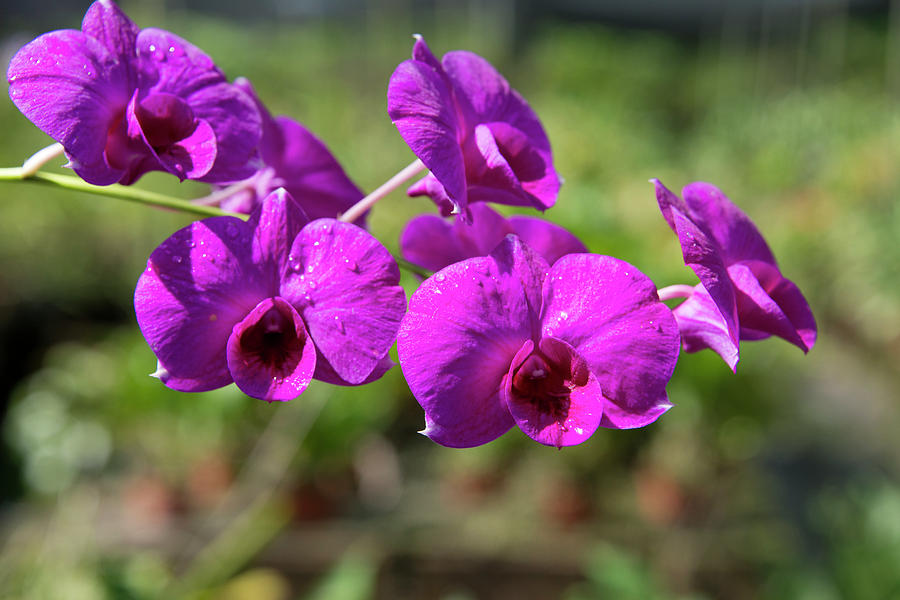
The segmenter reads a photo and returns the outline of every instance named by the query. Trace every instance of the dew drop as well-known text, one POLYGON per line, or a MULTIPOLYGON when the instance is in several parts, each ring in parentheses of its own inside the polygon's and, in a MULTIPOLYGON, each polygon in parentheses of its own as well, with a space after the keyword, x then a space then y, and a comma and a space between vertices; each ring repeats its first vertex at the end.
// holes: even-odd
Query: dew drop
POLYGON ((437 282, 443 282, 445 279, 445 275, 442 273, 437 273, 434 277, 437 282))
POLYGON ((564 311, 561 311, 560 314, 560 319, 563 320, 564 320, 568 319, 568 313, 564 311))
POLYGON ((334 316, 335 325, 337 329, 340 334, 344 334, 345 332, 345 327, 343 322, 338 315, 334 316))
POLYGON ((308 284, 309 289, 314 290, 315 290, 317 286, 315 281, 310 281, 308 284))
POLYGON ((308 267, 307 265, 306 272, 308 273, 312 273, 314 269, 313 265, 309 265, 308 267))
POLYGON ((359 268, 358 264, 354 261, 348 257, 344 257, 344 262, 346 266, 350 271, 354 272, 358 272, 359 268))
POLYGON ((183 259, 180 255, 174 255, 173 254, 172 259, 175 263, 181 263, 183 259))

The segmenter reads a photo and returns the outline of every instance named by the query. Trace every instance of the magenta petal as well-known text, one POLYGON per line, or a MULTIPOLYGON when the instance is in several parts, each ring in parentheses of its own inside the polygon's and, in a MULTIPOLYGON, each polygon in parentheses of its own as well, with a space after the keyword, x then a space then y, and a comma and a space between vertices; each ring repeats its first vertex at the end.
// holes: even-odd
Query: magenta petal
MULTIPOLYGON (((283 149, 276 162, 272 163, 277 176, 285 187, 301 205, 312 221, 319 218, 336 218, 351 207, 364 196, 363 192, 351 181, 325 144, 300 124, 286 117, 277 117, 276 122, 284 141, 283 149)), ((360 219, 356 224, 364 226, 364 219, 360 219)))
POLYGON ((269 401, 288 401, 297 397, 305 390, 312 378, 316 363, 316 350, 308 336, 301 318, 294 308, 284 299, 276 297, 263 300, 240 322, 235 325, 227 343, 227 360, 228 368, 238 387, 249 396, 269 401))
POLYGON ((206 53, 173 33, 155 28, 149 28, 139 31, 136 42, 137 53, 143 63, 144 80, 141 86, 155 92, 167 92, 185 98, 197 91, 209 86, 225 81, 224 75, 206 53))
POLYGON ((310 223, 307 215, 286 190, 279 188, 266 196, 251 215, 248 225, 252 232, 250 256, 254 264, 267 274, 267 279, 273 283, 268 295, 277 295, 279 285, 289 269, 290 252, 296 238, 304 226, 310 223))
POLYGON ((673 310, 682 338, 683 349, 690 353, 709 348, 719 354, 729 367, 734 371, 739 360, 739 348, 729 333, 726 323, 716 305, 703 286, 699 284, 695 287, 692 295, 673 310))
POLYGON ((90 183, 105 185, 117 181, 122 172, 105 165, 103 160, 108 128, 120 114, 131 95, 126 71, 118 67, 118 59, 97 41, 79 31, 61 30, 42 35, 22 48, 11 60, 7 74, 10 98, 20 111, 39 128, 64 146, 74 169, 90 183))
POLYGON ((801 348, 805 353, 812 346, 805 341, 815 342, 816 328, 814 319, 802 295, 793 283, 783 278, 774 266, 760 262, 746 262, 729 266, 729 273, 738 292, 738 306, 742 327, 754 331, 778 336, 801 348), (770 293, 771 289, 777 296, 788 300, 785 308, 790 308, 797 323, 795 324, 770 293))
POLYGON ((440 183, 454 206, 454 213, 464 212, 467 205, 465 167, 462 153, 459 143, 460 128, 451 91, 446 82, 433 68, 419 61, 409 60, 399 65, 390 78, 388 90, 388 113, 404 140, 440 183))
POLYGON ((586 360, 610 403, 605 406, 601 426, 618 428, 640 427, 651 423, 671 406, 665 394, 665 387, 673 372, 679 351, 680 341, 677 324, 669 309, 659 301, 654 283, 632 265, 611 257, 585 254, 571 254, 563 257, 552 266, 544 287, 543 335, 558 338, 570 344, 586 360))
POLYGON ((449 216, 455 213, 467 222, 471 220, 467 210, 456 212, 457 208, 447 193, 443 185, 437 180, 433 174, 429 172, 428 174, 408 188, 407 193, 410 197, 423 196, 427 196, 431 198, 440 211, 441 215, 445 216, 449 216))
POLYGON ((392 256, 375 238, 357 226, 328 219, 319 219, 305 226, 296 237, 290 252, 291 266, 282 280, 281 295, 289 300, 300 312, 321 356, 339 377, 350 384, 361 384, 377 368, 395 340, 405 306, 405 293, 399 285, 399 270, 392 256))
POLYGON ((539 254, 552 266, 558 259, 567 254, 586 253, 587 249, 579 239, 563 227, 536 217, 515 215, 509 218, 508 222, 514 231, 525 243, 539 254))
POLYGON ((421 215, 411 220, 402 233, 400 242, 402 255, 410 261, 429 270, 436 271, 455 262, 468 258, 487 255, 509 234, 514 232, 513 227, 501 215, 484 204, 474 204, 469 207, 472 218, 472 224, 467 224, 459 219, 449 221, 433 215, 421 215))
POLYGON ((541 284, 547 268, 546 263, 511 235, 490 256, 472 258, 450 265, 425 281, 413 295, 398 336, 398 350, 401 367, 413 394, 425 410, 426 426, 424 434, 439 444, 454 447, 470 447, 486 443, 505 433, 514 423, 501 396, 501 389, 513 359, 524 343, 536 336, 541 284))
POLYGON ((605 400, 602 395, 599 383, 586 362, 569 344, 555 338, 545 338, 540 341, 539 351, 535 352, 533 342, 529 339, 516 355, 505 378, 502 396, 518 426, 531 438, 543 444, 559 448, 579 444, 588 439, 600 425, 605 400))
POLYGON ((752 221, 716 187, 708 183, 696 182, 685 187, 682 192, 684 201, 694 220, 708 230, 721 249, 725 262, 729 263, 744 260, 754 260, 766 262, 774 266, 776 261, 766 242, 752 221))
POLYGON ((231 217, 215 217, 194 223, 178 231, 161 244, 152 254, 135 290, 135 312, 140 329, 166 373, 161 379, 169 387, 183 391, 203 391, 227 385, 232 379, 227 367, 225 347, 234 325, 241 321, 266 294, 257 270, 244 256, 250 243, 250 230, 242 220, 231 217))
POLYGON ((136 55, 135 45, 139 29, 112 0, 98 0, 89 7, 82 21, 82 31, 87 35, 101 42, 112 54, 121 58, 123 68, 130 68, 129 60, 136 55))
POLYGON ((180 178, 200 179, 213 167, 217 154, 217 144, 214 131, 208 122, 204 120, 198 120, 193 132, 187 137, 172 145, 164 152, 159 154, 160 159, 170 173, 174 174, 180 178))
POLYGON ((720 246, 704 227, 692 220, 683 201, 667 189, 657 180, 652 180, 655 186, 658 203, 664 216, 678 237, 682 250, 684 261, 695 273, 720 312, 726 325, 733 344, 737 347, 740 337, 740 328, 735 293, 720 246))

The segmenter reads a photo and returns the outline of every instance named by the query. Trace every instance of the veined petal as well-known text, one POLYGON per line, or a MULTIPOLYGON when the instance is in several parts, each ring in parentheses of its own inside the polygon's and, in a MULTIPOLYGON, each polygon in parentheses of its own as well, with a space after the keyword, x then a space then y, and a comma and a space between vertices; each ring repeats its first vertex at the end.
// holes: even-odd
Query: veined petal
POLYGON ((250 230, 242 220, 231 217, 215 217, 194 223, 178 231, 161 244, 151 255, 146 269, 139 279, 135 293, 135 310, 139 327, 165 372, 160 379, 169 387, 183 391, 203 391, 223 386, 233 381, 226 362, 226 344, 234 325, 241 321, 266 294, 258 272, 246 256, 250 241, 250 230))
POLYGON ((779 336, 807 352, 815 342, 816 332, 815 322, 807 303, 795 285, 783 277, 773 265, 763 262, 750 261, 729 266, 729 274, 738 292, 737 298, 741 327, 751 330, 751 336, 756 332, 779 336), (783 308, 778 300, 785 302, 783 308), (784 309, 790 310, 790 316, 784 309))
POLYGON ((476 125, 474 139, 479 156, 475 157, 470 151, 466 156, 467 179, 470 191, 469 202, 486 201, 498 202, 497 192, 502 194, 504 204, 530 206, 542 211, 554 205, 560 186, 560 181, 553 168, 549 150, 543 152, 520 130, 504 121, 476 125))
POLYGON ((281 283, 281 296, 289 300, 302 316, 321 356, 341 379, 350 384, 361 384, 379 366, 395 339, 405 307, 405 293, 399 285, 399 270, 392 256, 375 238, 357 226, 330 219, 319 219, 305 226, 296 237, 290 252, 290 265, 281 283))
POLYGON ((708 348, 719 354, 729 367, 734 371, 739 360, 739 349, 737 343, 732 339, 725 321, 720 311, 702 284, 698 284, 689 298, 677 306, 673 311, 676 320, 681 334, 683 349, 687 352, 692 353, 708 348))
POLYGON ((602 397, 600 385, 584 359, 569 344, 554 338, 545 338, 540 341, 539 351, 534 354, 534 343, 529 339, 513 360, 502 389, 502 396, 516 423, 529 437, 543 444, 559 448, 579 444, 588 439, 600 425, 604 406, 608 401, 602 397), (515 382, 526 381, 525 390, 518 389, 515 382))
POLYGON ((501 396, 501 389, 513 359, 526 341, 535 339, 542 281, 547 269, 546 262, 511 235, 490 256, 472 258, 450 265, 425 281, 413 295, 398 338, 398 352, 402 369, 413 394, 425 410, 426 426, 425 434, 437 443, 453 447, 470 447, 486 443, 505 433, 514 423, 501 396))
POLYGON ((551 266, 561 257, 568 254, 587 253, 587 248, 576 236, 560 226, 540 218, 517 215, 509 217, 508 221, 517 236, 546 260, 551 266))
POLYGON ((76 171, 90 183, 105 185, 117 181, 122 172, 105 165, 103 155, 109 127, 121 116, 132 92, 128 87, 127 73, 119 66, 118 59, 97 40, 78 31, 62 30, 42 35, 22 48, 12 59, 7 73, 10 98, 20 111, 40 129, 63 145, 76 171))
POLYGON ((218 149, 215 163, 208 173, 198 180, 210 183, 239 181, 250 176, 262 166, 258 151, 258 147, 262 132, 262 124, 260 115, 252 98, 236 86, 223 81, 199 89, 185 97, 197 118, 208 121, 215 132, 218 149))
MULTIPOLYGON (((287 117, 280 116, 275 119, 284 141, 283 150, 276 161, 270 164, 275 168, 276 176, 283 181, 285 187, 301 205, 312 221, 319 218, 336 218, 351 207, 365 195, 350 179, 324 143, 299 123, 287 117)), ((365 226, 365 217, 361 217, 355 224, 365 226)))
POLYGON ((752 221, 715 186, 702 182, 696 182, 685 187, 682 192, 685 203, 693 220, 709 232, 723 252, 725 263, 730 263, 745 260, 753 260, 765 262, 774 266, 776 261, 766 242, 752 221))
MULTIPOLYGON (((110 53, 118 58, 123 69, 133 71, 131 61, 136 55, 136 39, 140 30, 115 3, 110 0, 97 0, 88 9, 82 21, 82 32, 100 42, 110 53)), ((132 87, 137 87, 132 72, 129 82, 132 87)))
POLYGON ((148 28, 140 31, 136 40, 137 55, 141 59, 143 79, 140 86, 151 91, 169 93, 185 98, 202 89, 225 81, 225 77, 208 55, 198 48, 173 33, 155 28, 148 28))
POLYGON ((469 225, 458 219, 448 220, 432 215, 421 215, 412 219, 402 233, 400 243, 402 255, 408 260, 431 271, 436 271, 455 262, 468 258, 487 255, 509 234, 514 232, 512 225, 501 215, 484 204, 474 204, 469 207, 473 222, 469 225))
POLYGON ((671 406, 665 394, 665 387, 673 372, 678 356, 680 341, 677 325, 669 309, 659 301, 654 283, 632 265, 611 257, 586 254, 571 254, 561 258, 552 267, 544 285, 544 304, 541 318, 543 335, 558 338, 570 344, 589 364, 609 402, 603 409, 602 426, 617 428, 641 427, 654 421, 671 406))
POLYGON ((467 205, 466 190, 465 164, 459 142, 461 132, 452 92, 444 78, 429 65, 415 60, 406 60, 396 68, 390 79, 388 89, 388 113, 404 140, 442 186, 453 205, 455 213, 464 213, 467 205))
POLYGON ((286 190, 279 188, 266 196, 253 212, 247 224, 252 230, 250 256, 253 262, 264 272, 268 274, 268 279, 271 283, 269 295, 278 295, 280 283, 290 268, 289 259, 294 241, 302 229, 309 223, 309 219, 300 206, 286 190))
POLYGON ((237 386, 249 396, 268 401, 288 401, 297 397, 305 390, 312 378, 316 363, 316 353, 315 348, 306 331, 301 317, 289 303, 280 297, 263 299, 241 322, 235 325, 227 343, 227 361, 229 370, 237 386))
POLYGON ((737 347, 740 337, 740 329, 735 292, 730 278, 722 249, 703 224, 695 222, 690 216, 688 207, 683 201, 663 186, 659 180, 653 180, 659 205, 664 216, 678 237, 682 250, 684 261, 695 273, 720 312, 725 323, 733 345, 737 347))

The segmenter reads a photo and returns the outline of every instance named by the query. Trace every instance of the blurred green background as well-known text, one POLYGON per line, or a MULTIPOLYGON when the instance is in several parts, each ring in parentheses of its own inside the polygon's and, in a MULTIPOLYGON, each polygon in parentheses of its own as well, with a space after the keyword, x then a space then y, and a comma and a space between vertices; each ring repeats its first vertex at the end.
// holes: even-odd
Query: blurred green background
MULTIPOLYGON (((761 15, 730 20, 685 14, 675 21, 604 20, 589 12, 528 13, 529 2, 347 3, 347 10, 249 18, 134 1, 122 6, 139 25, 168 28, 206 50, 230 77, 248 76, 272 112, 298 118, 327 143, 359 186, 370 191, 413 159, 384 110, 387 78, 411 50, 411 32, 423 33, 436 54, 463 47, 486 56, 521 92, 544 121, 565 185, 546 217, 578 234, 592 251, 627 259, 661 286, 695 281, 657 208, 649 178, 658 177, 674 190, 697 179, 716 183, 757 222, 788 276, 802 288, 819 322, 819 342, 808 356, 779 339, 745 344, 736 376, 711 352, 682 356, 668 390, 676 407, 652 426, 634 431, 599 430, 586 444, 561 451, 538 446, 515 429, 489 446, 467 450, 444 449, 417 435, 423 415, 396 368, 377 384, 347 390, 317 383, 290 405, 265 405, 229 388, 197 395, 175 393, 148 377, 156 362, 134 323, 130 295, 152 248, 190 218, 118 201, 24 184, 0 183, 0 400, 3 404, 0 455, 0 598, 81 599, 221 598, 233 600, 432 598, 444 600, 523 599, 900 599, 900 209, 900 7, 850 12, 843 3, 803 3, 783 14, 764 1, 761 15)), ((4 100, 0 105, 0 166, 15 166, 50 141, 4 100)), ((11 17, 2 25, 4 58, 43 30, 78 26, 83 9, 11 17)), ((405 220, 433 206, 395 192, 373 211, 370 230, 393 251, 405 220)), ((206 187, 151 173, 138 186, 185 197, 205 195, 206 187)))

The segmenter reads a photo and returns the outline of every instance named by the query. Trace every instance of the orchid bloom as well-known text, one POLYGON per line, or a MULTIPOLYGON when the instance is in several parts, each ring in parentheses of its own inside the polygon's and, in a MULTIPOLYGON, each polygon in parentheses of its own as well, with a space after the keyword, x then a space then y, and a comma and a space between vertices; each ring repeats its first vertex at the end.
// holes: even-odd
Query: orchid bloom
POLYGON ((313 378, 336 384, 355 385, 379 378, 392 364, 387 354, 394 340, 405 308, 405 293, 399 285, 398 264, 378 241, 359 227, 331 219, 309 220, 287 192, 278 189, 263 200, 247 222, 228 216, 208 218, 185 227, 164 241, 151 255, 135 290, 135 311, 140 329, 159 360, 158 376, 167 387, 183 391, 206 391, 235 382, 247 395, 270 401, 287 401, 299 395, 313 378))
POLYGON ((404 140, 431 173, 408 189, 411 196, 426 195, 432 198, 445 215, 457 214, 466 221, 472 220, 467 207, 474 202, 488 202, 545 209, 554 205, 561 181, 554 169, 549 141, 536 115, 526 102, 486 60, 470 52, 458 51, 446 53, 439 63, 421 36, 416 36, 411 59, 400 64, 391 76, 388 89, 388 113, 404 140))
POLYGON ((689 353, 711 347, 734 371, 739 360, 739 342, 763 339, 773 335, 783 338, 806 352, 815 344, 817 333, 816 323, 806 299, 795 284, 781 274, 773 254, 753 222, 716 187, 707 183, 697 182, 684 187, 681 199, 657 180, 652 180, 659 206, 668 224, 678 236, 685 262, 700 279, 689 298, 673 310, 681 332, 684 349, 689 353))
POLYGON ((424 282, 412 297, 397 340, 400 364, 411 390, 425 411, 425 436, 444 446, 469 447, 491 442, 515 425, 541 444, 559 447, 578 444, 589 438, 598 427, 633 428, 650 424, 671 407, 664 389, 674 369, 679 350, 678 329, 670 310, 658 300, 655 284, 634 267, 616 258, 587 254, 568 254, 551 265, 514 235, 508 235, 489 256, 465 259, 443 269, 424 282))
POLYGON ((141 30, 110 0, 98 0, 89 7, 80 30, 60 30, 44 34, 23 47, 11 60, 7 75, 11 100, 29 120, 63 146, 72 169, 87 182, 98 185, 131 184, 148 171, 163 170, 183 179, 218 182, 242 179, 256 171, 257 149, 261 133, 260 115, 251 97, 228 82, 207 54, 169 31, 151 28, 141 30))

